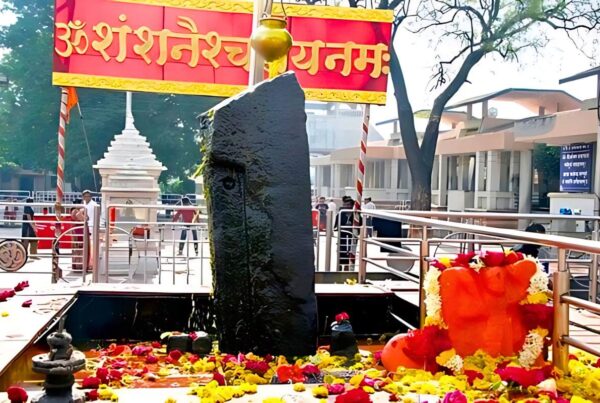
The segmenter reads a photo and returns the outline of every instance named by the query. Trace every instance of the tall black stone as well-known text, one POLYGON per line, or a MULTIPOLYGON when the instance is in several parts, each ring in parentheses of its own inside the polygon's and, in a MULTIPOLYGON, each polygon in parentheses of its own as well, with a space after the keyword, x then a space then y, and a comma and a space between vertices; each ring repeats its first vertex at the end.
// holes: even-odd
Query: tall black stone
POLYGON ((214 304, 221 351, 230 353, 247 352, 279 354, 290 356, 315 353, 317 317, 314 289, 314 273, 310 193, 309 161, 304 94, 293 73, 287 73, 259 85, 223 102, 201 117, 204 183, 208 209, 214 292, 214 304))

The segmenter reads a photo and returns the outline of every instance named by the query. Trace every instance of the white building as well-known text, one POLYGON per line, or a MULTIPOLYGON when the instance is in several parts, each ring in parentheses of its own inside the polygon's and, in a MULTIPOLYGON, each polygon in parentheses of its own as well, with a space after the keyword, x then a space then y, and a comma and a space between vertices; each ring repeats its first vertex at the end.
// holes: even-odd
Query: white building
MULTIPOLYGON (((518 210, 524 212, 530 211, 533 183, 532 150, 535 143, 563 145, 596 140, 597 124, 594 111, 595 101, 581 101, 563 91, 553 90, 515 89, 511 88, 459 102, 449 107, 443 115, 432 178, 432 203, 456 212, 470 209, 494 211, 518 210)), ((388 121, 383 123, 391 126, 389 141, 369 141, 364 194, 383 204, 394 205, 403 200, 410 199, 411 180, 404 149, 401 145, 398 122, 388 121)), ((359 154, 358 141, 356 146, 332 151, 328 155, 311 157, 311 165, 315 171, 315 186, 317 193, 341 197, 354 187, 356 164, 359 154)), ((427 112, 418 112, 421 117, 427 112)))

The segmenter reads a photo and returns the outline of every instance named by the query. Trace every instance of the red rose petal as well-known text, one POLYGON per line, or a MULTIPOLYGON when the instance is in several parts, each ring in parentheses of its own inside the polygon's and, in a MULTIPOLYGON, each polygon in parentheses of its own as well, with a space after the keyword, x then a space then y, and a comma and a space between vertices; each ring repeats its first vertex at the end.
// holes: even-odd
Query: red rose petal
POLYGON ((28 300, 27 300, 22 303, 22 307, 27 307, 25 308, 31 307, 32 303, 32 300, 30 299, 28 300))
POLYGON ((28 395, 24 388, 17 386, 10 386, 6 391, 9 399, 11 403, 26 403, 28 400, 28 395))
POLYGON ((337 396, 334 403, 368 403, 372 402, 370 398, 369 394, 362 389, 353 389, 349 391, 337 396))
POLYGON ((173 350, 169 352, 169 358, 174 361, 178 361, 181 357, 184 354, 178 350, 173 350))
POLYGON ((85 389, 95 389, 99 388, 101 381, 100 383, 100 378, 96 377, 88 376, 89 377, 85 377, 82 381, 82 388, 85 389))
POLYGON ((326 384, 326 387, 330 395, 339 395, 345 392, 345 385, 343 384, 326 384))

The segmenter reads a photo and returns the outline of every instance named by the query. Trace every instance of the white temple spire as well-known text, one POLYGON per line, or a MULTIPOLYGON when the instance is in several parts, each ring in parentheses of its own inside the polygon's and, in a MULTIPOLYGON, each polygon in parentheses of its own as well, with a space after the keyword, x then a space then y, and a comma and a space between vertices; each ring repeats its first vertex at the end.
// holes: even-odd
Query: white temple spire
POLYGON ((127 131, 137 131, 137 130, 134 124, 134 119, 132 111, 132 93, 128 91, 127 93, 126 91, 126 115, 125 128, 124 132, 127 131))

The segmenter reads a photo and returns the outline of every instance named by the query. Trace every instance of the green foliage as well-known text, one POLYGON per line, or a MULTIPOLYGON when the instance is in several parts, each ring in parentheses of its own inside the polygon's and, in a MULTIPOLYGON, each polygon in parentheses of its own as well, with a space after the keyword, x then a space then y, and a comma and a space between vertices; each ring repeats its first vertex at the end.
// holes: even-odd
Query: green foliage
POLYGON ((560 156, 561 152, 560 147, 554 147, 541 144, 536 144, 533 151, 533 164, 536 170, 537 169, 540 176, 546 180, 553 178, 558 178, 560 171, 560 156))
MULTIPOLYGON (((0 166, 12 163, 30 169, 55 171, 57 162, 57 134, 60 91, 51 85, 53 42, 53 2, 46 0, 10 0, 4 2, 3 10, 17 14, 17 23, 0 29, 0 47, 9 50, 0 61, 0 73, 7 75, 11 83, 7 89, 0 89, 0 166)), ((193 191, 195 185, 186 178, 193 173, 201 158, 200 152, 195 140, 198 125, 195 118, 200 113, 210 108, 219 100, 215 98, 136 93, 133 98, 133 110, 137 128, 145 135, 158 158, 168 169, 161 178, 162 182, 181 180, 183 190, 193 191)), ((72 111, 71 121, 67 128, 65 181, 74 183, 80 188, 93 188, 92 166, 102 157, 114 135, 123 130, 124 122, 125 94, 118 92, 84 89, 79 89, 78 94, 84 119, 82 120, 76 110, 72 111), (91 161, 86 147, 83 126, 87 133, 90 145, 91 161)))

